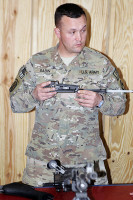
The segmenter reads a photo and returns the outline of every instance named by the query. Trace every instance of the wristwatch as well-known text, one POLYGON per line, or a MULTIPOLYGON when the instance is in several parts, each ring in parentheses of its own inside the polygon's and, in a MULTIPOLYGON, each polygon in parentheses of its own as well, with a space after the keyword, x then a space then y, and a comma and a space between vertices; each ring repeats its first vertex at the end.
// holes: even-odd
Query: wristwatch
POLYGON ((101 95, 102 97, 102 101, 99 103, 98 108, 99 108, 103 105, 104 101, 103 96, 101 95))
POLYGON ((102 100, 99 104, 98 106, 99 108, 103 105, 104 101, 102 100))

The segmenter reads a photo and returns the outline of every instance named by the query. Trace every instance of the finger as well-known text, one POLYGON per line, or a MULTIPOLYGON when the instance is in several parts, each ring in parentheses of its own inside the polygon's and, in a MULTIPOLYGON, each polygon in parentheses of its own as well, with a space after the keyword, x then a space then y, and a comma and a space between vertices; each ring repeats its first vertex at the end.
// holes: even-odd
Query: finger
POLYGON ((92 108, 95 106, 94 101, 90 99, 91 100, 85 99, 76 98, 75 100, 77 101, 79 105, 92 108))
POLYGON ((46 93, 41 93, 39 96, 40 100, 45 100, 51 98, 56 95, 56 92, 50 92, 46 93))
POLYGON ((55 97, 56 92, 55 94, 44 96, 41 97, 41 100, 46 100, 52 98, 54 95, 55 97))
POLYGON ((77 97, 77 99, 86 99, 90 100, 91 98, 91 96, 83 94, 79 94, 75 97, 77 97))
POLYGON ((95 107, 91 104, 89 104, 79 103, 79 105, 85 107, 92 108, 95 107))
MULTIPOLYGON (((55 91, 55 88, 51 87, 53 88, 42 88, 41 91, 43 93, 50 93, 55 91)), ((57 92, 56 91, 56 93, 57 93, 57 92)))
POLYGON ((42 93, 48 93, 48 92, 52 92, 55 91, 55 88, 54 87, 46 87, 47 86, 50 85, 51 81, 48 81, 48 82, 44 82, 40 84, 40 87, 42 90, 41 90, 42 93), (45 88, 46 87, 46 88, 45 88))
POLYGON ((94 95, 82 94, 77 94, 77 98, 79 99, 83 99, 92 100, 94 99, 94 95))
POLYGON ((76 93, 79 94, 91 95, 95 93, 95 92, 87 90, 80 90, 76 93))
POLYGON ((80 97, 84 96, 85 98, 85 96, 89 98, 89 97, 94 96, 96 96, 97 93, 92 91, 83 90, 79 90, 77 94, 77 96, 81 96, 80 97))
POLYGON ((46 81, 48 82, 44 82, 40 84, 40 87, 44 88, 44 87, 49 85, 51 82, 52 81, 46 81))
POLYGON ((84 101, 80 101, 76 99, 74 100, 77 100, 78 104, 84 107, 86 107, 93 108, 94 106, 92 102, 84 101))
POLYGON ((79 103, 90 104, 91 102, 91 100, 80 98, 82 99, 79 98, 74 99, 79 103))

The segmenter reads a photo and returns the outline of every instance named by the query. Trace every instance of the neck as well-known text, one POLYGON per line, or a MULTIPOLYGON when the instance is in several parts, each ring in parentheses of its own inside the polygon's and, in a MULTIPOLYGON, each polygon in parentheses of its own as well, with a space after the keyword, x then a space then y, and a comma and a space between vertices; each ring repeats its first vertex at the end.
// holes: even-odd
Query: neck
POLYGON ((63 47, 59 44, 58 51, 58 52, 61 57, 65 57, 68 58, 73 57, 78 55, 78 53, 68 52, 67 50, 65 51, 63 47))

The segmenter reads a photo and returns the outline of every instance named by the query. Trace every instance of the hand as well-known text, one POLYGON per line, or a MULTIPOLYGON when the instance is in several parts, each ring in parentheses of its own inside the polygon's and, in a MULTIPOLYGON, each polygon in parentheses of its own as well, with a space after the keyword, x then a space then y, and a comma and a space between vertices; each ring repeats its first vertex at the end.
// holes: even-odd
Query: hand
POLYGON ((55 92, 55 88, 43 88, 46 86, 50 84, 51 83, 49 80, 48 82, 44 82, 40 84, 37 85, 35 89, 34 89, 32 94, 34 98, 40 101, 43 101, 53 97, 57 92, 55 92))
POLYGON ((102 100, 102 96, 99 94, 95 92, 86 90, 79 90, 77 94, 77 98, 75 99, 79 104, 80 105, 86 107, 92 108, 98 106, 99 104, 102 100))

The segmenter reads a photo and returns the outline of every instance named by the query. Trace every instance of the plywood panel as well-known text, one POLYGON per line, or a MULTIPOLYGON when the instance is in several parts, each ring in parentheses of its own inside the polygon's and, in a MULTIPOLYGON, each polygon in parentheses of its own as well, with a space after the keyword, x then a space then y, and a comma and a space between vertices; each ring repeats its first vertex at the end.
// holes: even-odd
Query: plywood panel
POLYGON ((28 133, 28 114, 13 114, 10 108, 9 95, 9 88, 14 79, 17 74, 18 70, 23 63, 27 60, 31 53, 30 49, 31 23, 31 0, 28 1, 24 0, 23 3, 19 0, 0 0, 0 27, 3 27, 0 30, 0 44, 1 42, 0 49, 0 98, 1 102, 0 105, 0 109, 2 113, 0 120, 0 156, 1 160, 0 169, 1 184, 8 183, 14 181, 20 180, 25 163, 25 158, 24 154, 27 143, 28 133))
MULTIPOLYGON (((126 89, 133 89, 132 69, 133 59, 132 53, 133 51, 133 4, 132 0, 125 1, 119 0, 115 1, 112 1, 111 6, 110 27, 109 48, 108 55, 112 58, 118 69, 122 78, 126 89)), ((124 116, 110 118, 109 124, 109 128, 106 129, 106 135, 108 132, 108 143, 111 153, 111 158, 109 162, 112 174, 113 182, 116 183, 129 183, 133 182, 133 178, 131 175, 133 172, 133 164, 132 166, 133 160, 133 126, 132 122, 133 114, 132 112, 133 108, 133 94, 129 94, 131 95, 127 95, 128 100, 127 104, 127 108, 124 116)))

